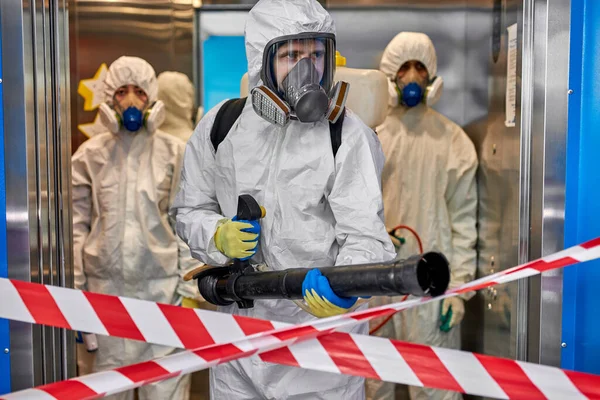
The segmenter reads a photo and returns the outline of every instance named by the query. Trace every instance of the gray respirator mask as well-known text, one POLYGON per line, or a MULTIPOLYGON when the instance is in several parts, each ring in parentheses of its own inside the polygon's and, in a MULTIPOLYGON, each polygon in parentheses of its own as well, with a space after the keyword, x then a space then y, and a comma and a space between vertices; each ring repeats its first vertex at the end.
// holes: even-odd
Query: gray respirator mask
POLYGON ((261 75, 264 85, 256 87, 251 90, 251 97, 254 110, 260 116, 270 122, 280 126, 286 126, 290 119, 295 119, 304 123, 312 123, 325 119, 335 122, 343 112, 349 89, 348 82, 339 82, 332 84, 335 71, 335 38, 333 34, 305 33, 299 35, 277 38, 266 45, 263 61, 263 68, 261 75), (285 68, 298 58, 300 58, 290 70, 280 84, 277 84, 274 63, 280 63, 285 68), (324 72, 320 73, 315 63, 324 72))
POLYGON ((282 86, 284 90, 284 99, 295 113, 300 122, 316 122, 323 118, 327 111, 329 103, 329 99, 318 79, 318 72, 313 63, 309 58, 302 58, 294 67, 282 82, 282 86))

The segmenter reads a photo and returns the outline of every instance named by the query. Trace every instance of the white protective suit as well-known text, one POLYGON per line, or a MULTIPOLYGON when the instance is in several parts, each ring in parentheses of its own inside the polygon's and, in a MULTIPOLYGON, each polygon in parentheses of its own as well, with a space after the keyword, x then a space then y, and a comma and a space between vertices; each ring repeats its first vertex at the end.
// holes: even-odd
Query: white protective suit
MULTIPOLYGON (((184 149, 184 142, 160 131, 150 133, 144 128, 134 133, 121 128, 117 134, 109 132, 94 136, 79 147, 72 159, 74 263, 76 288, 87 291, 128 297, 170 304, 178 303, 182 296, 195 298, 199 295, 193 283, 185 283, 181 278, 187 271, 199 265, 191 256, 188 248, 176 235, 167 211, 175 196, 178 185, 184 149)), ((99 347, 93 370, 100 371, 165 356, 173 352, 172 348, 135 341, 97 335, 99 347)), ((156 100, 157 86, 154 71, 148 63, 138 58, 123 57, 111 64, 106 77, 106 101, 111 103, 115 92, 122 85, 133 84, 139 86, 147 93, 150 105, 156 100)), ((190 375, 139 388, 140 399, 189 399, 190 375)), ((133 399, 133 391, 114 396, 120 399, 133 399)))
MULTIPOLYGON (((251 263, 265 263, 271 270, 388 261, 394 258, 394 249, 383 224, 383 208, 380 189, 380 173, 383 166, 383 156, 380 145, 374 133, 349 111, 343 125, 342 143, 334 160, 328 122, 303 123, 293 120, 284 128, 277 127, 258 116, 249 101, 215 155, 209 134, 221 103, 208 112, 200 122, 186 148, 181 184, 173 209, 177 216, 177 232, 189 245, 194 256, 211 265, 224 265, 230 260, 215 248, 213 236, 220 220, 235 216, 239 194, 250 194, 268 211, 261 221, 261 234, 258 250, 251 263)), ((211 399, 364 399, 364 379, 265 363, 255 356, 215 367, 211 371, 211 399)), ((245 35, 250 87, 259 86, 263 55, 266 44, 273 38, 305 32, 336 32, 330 15, 315 1, 299 0, 261 0, 248 14, 245 35)), ((240 310, 236 305, 219 308, 224 312, 289 323, 300 323, 315 318, 288 300, 255 301, 254 308, 240 310)), ((365 324, 355 328, 354 332, 367 333, 365 324)))
POLYGON ((194 111, 194 87, 188 76, 182 73, 173 71, 166 71, 158 75, 158 99, 165 103, 166 115, 164 122, 159 128, 163 131, 177 137, 185 142, 189 139, 194 129, 192 119, 192 115, 194 111))
MULTIPOLYGON (((392 109, 386 120, 377 130, 384 152, 386 160, 382 178, 386 228, 390 230, 401 224, 414 228, 422 239, 424 251, 440 251, 448 258, 451 270, 450 286, 454 287, 474 279, 476 267, 476 217, 477 197, 475 177, 478 163, 474 146, 464 131, 456 124, 426 105, 421 104, 412 108, 398 107, 392 109)), ((455 326, 447 333, 440 331, 440 302, 435 302, 398 313, 376 335, 453 349, 460 347, 460 326, 455 326)), ((380 68, 392 80, 403 63, 410 60, 420 60, 428 69, 431 77, 437 70, 434 46, 425 35, 414 33, 401 33, 389 44, 383 55, 380 68)), ((371 380, 367 380, 368 399, 394 399, 394 384, 371 380)), ((411 399, 461 399, 461 394, 430 389, 410 387, 411 399)), ((419 252, 416 241, 410 234, 405 233, 406 243, 400 248, 399 255, 402 259, 419 252)), ((391 299, 377 297, 370 304, 379 305, 391 299)), ((382 321, 374 320, 370 326, 377 326, 382 321)), ((470 298, 473 294, 467 294, 464 299, 470 298)), ((392 301, 401 301, 399 296, 392 301)))

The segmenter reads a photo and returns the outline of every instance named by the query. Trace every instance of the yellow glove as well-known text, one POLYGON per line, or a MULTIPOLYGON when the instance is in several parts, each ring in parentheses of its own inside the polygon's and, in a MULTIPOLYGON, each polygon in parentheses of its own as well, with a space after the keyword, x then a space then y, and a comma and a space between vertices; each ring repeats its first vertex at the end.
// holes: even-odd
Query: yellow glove
POLYGON ((260 226, 258 221, 249 221, 243 220, 237 221, 229 219, 217 228, 214 237, 215 244, 218 250, 229 258, 236 259, 247 260, 255 254, 258 246, 258 241, 260 233, 260 226))
POLYGON ((191 298, 184 297, 182 300, 181 306, 185 308, 199 308, 200 304, 195 300, 191 298))
POLYGON ((343 314, 349 311, 354 305, 358 299, 354 297, 349 298, 337 296, 333 291, 326 277, 322 275, 318 269, 313 269, 308 272, 303 282, 303 288, 304 298, 312 314, 320 318, 343 314))
POLYGON ((317 317, 322 318, 343 314, 349 311, 349 309, 339 307, 333 304, 326 299, 321 297, 312 289, 312 293, 306 292, 304 298, 310 309, 312 314, 317 317))

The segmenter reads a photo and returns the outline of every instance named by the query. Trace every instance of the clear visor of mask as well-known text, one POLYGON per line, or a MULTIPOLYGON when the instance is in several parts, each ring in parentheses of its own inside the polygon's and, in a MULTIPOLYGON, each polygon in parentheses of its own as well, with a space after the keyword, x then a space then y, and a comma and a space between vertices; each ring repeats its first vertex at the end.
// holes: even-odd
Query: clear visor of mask
POLYGON ((269 43, 265 49, 263 62, 262 79, 265 85, 291 106, 294 113, 305 104, 310 104, 324 102, 331 89, 335 70, 335 36, 331 34, 315 33, 305 33, 297 35, 277 38, 269 43), (318 94, 322 92, 325 96, 318 94))

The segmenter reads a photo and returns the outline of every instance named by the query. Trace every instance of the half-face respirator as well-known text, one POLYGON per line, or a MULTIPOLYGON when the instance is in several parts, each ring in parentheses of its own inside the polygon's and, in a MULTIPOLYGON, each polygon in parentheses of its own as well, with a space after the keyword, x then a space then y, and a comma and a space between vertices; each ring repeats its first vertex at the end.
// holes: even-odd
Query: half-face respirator
POLYGON ((102 103, 99 108, 100 116, 102 123, 113 133, 117 133, 121 127, 131 132, 138 132, 143 126, 147 129, 149 133, 154 133, 164 121, 165 117, 165 112, 164 103, 159 100, 148 106, 133 94, 129 94, 119 103, 113 99, 113 107, 106 103, 102 103))
POLYGON ((402 86, 401 89, 394 79, 389 81, 390 106, 395 107, 399 105, 403 105, 410 108, 422 103, 431 106, 439 101, 443 88, 443 78, 435 76, 430 82, 424 90, 418 83, 414 81, 402 86))

